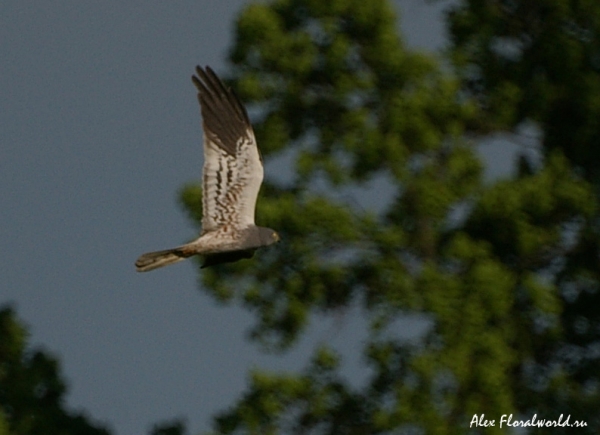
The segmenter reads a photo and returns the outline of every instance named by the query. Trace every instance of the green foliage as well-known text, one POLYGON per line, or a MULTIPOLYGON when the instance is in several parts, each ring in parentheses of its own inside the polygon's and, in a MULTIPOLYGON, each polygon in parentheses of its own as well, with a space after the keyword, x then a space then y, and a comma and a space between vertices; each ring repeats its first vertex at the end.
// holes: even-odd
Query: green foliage
POLYGON ((296 164, 297 185, 302 188, 315 173, 322 173, 333 183, 348 182, 348 177, 363 179, 392 162, 389 169, 400 178, 404 177, 403 168, 411 148, 425 150, 436 146, 449 129, 456 135, 461 134, 459 120, 466 108, 453 101, 456 84, 442 79, 433 62, 424 56, 406 52, 396 34, 395 19, 390 7, 385 1, 364 2, 357 0, 316 5, 310 2, 280 1, 269 4, 253 4, 239 17, 237 28, 236 43, 230 57, 237 66, 235 73, 241 96, 247 102, 255 101, 263 111, 264 121, 256 126, 256 133, 261 139, 261 149, 265 156, 296 142, 300 154, 296 164), (409 119, 405 114, 415 114, 409 119), (339 153, 347 160, 341 161, 339 153))
POLYGON ((0 435, 10 435, 10 433, 8 429, 8 424, 4 415, 4 412, 0 412, 0 435))
POLYGON ((40 350, 34 351, 27 349, 27 331, 17 320, 12 309, 8 307, 0 308, 0 434, 5 435, 109 435, 108 431, 96 424, 90 423, 85 416, 64 410, 65 385, 60 375, 57 360, 40 350))
POLYGON ((590 177, 598 182, 600 157, 598 143, 600 108, 600 2, 592 0, 571 1, 555 0, 517 0, 506 2, 495 0, 465 0, 457 3, 449 17, 450 28, 453 42, 453 57, 469 93, 478 99, 482 107, 480 125, 483 129, 512 127, 528 119, 538 122, 544 133, 543 143, 547 150, 558 148, 577 165, 585 169, 590 177))
POLYGON ((563 226, 567 222, 574 221, 577 217, 588 218, 596 212, 595 199, 587 184, 573 175, 566 160, 558 155, 552 155, 547 160, 545 167, 536 174, 516 180, 501 181, 486 192, 470 217, 467 226, 471 233, 491 241, 499 257, 516 268, 539 270, 549 266, 548 262, 560 256, 565 235, 563 226))
POLYGON ((533 352, 523 380, 534 391, 522 396, 522 409, 587 416, 594 415, 589 410, 600 405, 600 367, 596 350, 600 342, 600 331, 590 325, 600 325, 600 314, 596 308, 600 303, 598 264, 600 245, 597 200, 600 183, 600 157, 598 143, 600 129, 600 1, 520 0, 510 2, 465 0, 458 3, 449 16, 453 44, 452 53, 466 93, 477 99, 482 109, 479 124, 483 129, 498 128, 511 129, 526 121, 534 121, 542 133, 541 144, 546 166, 534 176, 533 166, 521 156, 523 178, 498 185, 470 218, 469 227, 473 233, 492 242, 497 255, 521 274, 520 308, 531 312, 534 320, 531 328, 556 332, 531 343, 533 352), (533 271, 546 282, 532 285, 533 271), (553 285, 557 290, 550 292, 548 285, 553 285))
POLYGON ((284 433, 297 434, 312 433, 317 430, 327 433, 344 433, 353 434, 370 433, 371 424, 368 413, 364 412, 370 406, 362 401, 362 397, 349 389, 344 380, 335 372, 338 365, 338 358, 331 350, 320 347, 305 374, 299 375, 280 375, 274 376, 268 373, 255 372, 251 374, 250 389, 238 404, 233 412, 224 414, 216 418, 216 433, 237 433, 238 428, 244 427, 244 433, 257 434, 271 434, 284 433), (273 415, 281 415, 281 419, 277 423, 273 419, 273 415))
MULTIPOLYGON (((598 275, 597 200, 587 172, 573 170, 571 142, 555 142, 545 134, 548 150, 540 166, 529 165, 517 177, 486 186, 481 177, 482 167, 467 137, 517 125, 526 119, 537 121, 544 132, 560 127, 549 124, 547 105, 555 104, 559 89, 592 91, 596 77, 583 63, 584 40, 551 33, 552 25, 568 26, 573 4, 594 9, 591 2, 466 0, 457 5, 451 17, 458 79, 441 70, 432 58, 406 50, 396 32, 395 17, 387 1, 345 1, 279 0, 248 5, 238 19, 232 56, 232 85, 259 116, 254 128, 267 164, 283 156, 292 159, 290 181, 277 182, 267 174, 257 206, 257 222, 278 230, 283 242, 258 252, 253 260, 201 271, 203 287, 221 301, 238 301, 256 314, 257 322, 250 335, 268 348, 283 351, 296 343, 315 313, 327 314, 351 305, 360 305, 369 327, 368 338, 355 349, 362 354, 370 375, 360 386, 341 376, 341 357, 331 349, 318 348, 308 369, 298 374, 253 373, 248 391, 235 406, 215 419, 215 433, 239 434, 312 433, 332 434, 423 433, 448 434, 482 433, 468 426, 474 414, 499 419, 502 414, 541 415, 553 419, 564 413, 597 425, 599 366, 593 352, 598 343, 598 275), (548 38, 536 44, 550 52, 531 53, 517 62, 497 46, 516 27, 548 38), (571 65, 545 65, 541 72, 562 68, 578 85, 549 73, 540 81, 526 82, 538 60, 557 61, 553 40, 573 49, 571 65), (366 189, 376 176, 388 180, 381 197, 379 210, 368 210, 347 198, 356 187, 366 189), (427 325, 422 335, 407 341, 398 335, 396 320, 407 314, 419 316, 427 325), (532 20, 506 24, 506 16, 517 17, 519 11, 532 20)), ((190 216, 200 221, 200 188, 187 187, 181 197, 190 216)), ((600 94, 587 95, 578 106, 591 129, 590 102, 600 94)), ((489 434, 506 433, 498 424, 485 430, 489 434)))

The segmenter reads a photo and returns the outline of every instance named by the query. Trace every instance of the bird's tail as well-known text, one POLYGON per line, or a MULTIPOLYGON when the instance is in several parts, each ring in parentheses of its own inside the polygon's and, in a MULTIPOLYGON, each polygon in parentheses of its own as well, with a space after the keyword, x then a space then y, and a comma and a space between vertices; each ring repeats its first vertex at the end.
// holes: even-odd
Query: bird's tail
POLYGON ((185 259, 189 256, 183 253, 180 248, 171 249, 147 253, 140 256, 137 260, 135 264, 138 272, 144 272, 149 271, 175 263, 185 259))

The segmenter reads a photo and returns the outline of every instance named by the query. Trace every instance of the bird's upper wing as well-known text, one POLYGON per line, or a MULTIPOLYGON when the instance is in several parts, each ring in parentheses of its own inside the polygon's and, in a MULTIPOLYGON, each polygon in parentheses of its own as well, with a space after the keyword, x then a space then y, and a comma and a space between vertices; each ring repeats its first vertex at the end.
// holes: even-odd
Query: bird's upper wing
POLYGON ((197 76, 191 77, 197 88, 203 121, 204 141, 203 192, 203 233, 214 230, 226 224, 239 228, 254 224, 255 206, 258 194, 263 178, 263 167, 253 131, 247 112, 238 98, 231 89, 225 87, 213 70, 208 67, 204 70, 199 65, 196 69, 197 76))

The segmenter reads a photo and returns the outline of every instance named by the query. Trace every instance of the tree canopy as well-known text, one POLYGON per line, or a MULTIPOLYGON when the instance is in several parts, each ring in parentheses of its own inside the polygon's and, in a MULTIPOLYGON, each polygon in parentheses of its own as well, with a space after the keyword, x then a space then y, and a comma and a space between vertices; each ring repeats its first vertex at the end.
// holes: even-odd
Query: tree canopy
POLYGON ((524 0, 508 1, 490 1, 464 0, 447 16, 452 40, 453 58, 465 88, 482 106, 481 117, 487 119, 488 127, 512 128, 525 121, 534 121, 543 132, 543 146, 547 153, 558 148, 577 166, 585 171, 586 178, 598 183, 599 171, 598 136, 600 109, 600 3, 593 1, 524 0))
MULTIPOLYGON (((429 55, 409 50, 402 41, 391 5, 384 0, 362 1, 277 0, 251 4, 239 15, 231 56, 231 83, 256 115, 255 131, 269 170, 269 162, 291 162, 284 180, 268 174, 258 202, 257 221, 279 231, 283 240, 277 248, 261 251, 253 261, 202 271, 203 288, 220 300, 241 302, 257 315, 252 337, 269 349, 284 351, 294 345, 315 313, 331 313, 350 305, 359 305, 368 323, 368 339, 360 346, 368 378, 361 386, 350 382, 340 373, 341 355, 327 345, 316 348, 310 365, 301 373, 253 372, 248 390, 232 408, 215 418, 214 433, 232 434, 319 433, 468 433, 474 414, 499 419, 502 414, 557 419, 561 413, 589 424, 580 433, 598 426, 598 331, 598 294, 597 205, 592 144, 598 136, 597 98, 597 35, 595 2, 574 2, 580 10, 557 0, 508 2, 492 0, 458 2, 448 15, 452 38, 450 51, 454 73, 429 55), (523 123, 533 123, 542 133, 540 162, 525 161, 516 176, 486 183, 475 144, 488 134, 514 132, 523 123), (402 340, 393 323, 408 313, 427 319, 428 330, 414 341, 402 340), (358 190, 380 199, 366 207, 358 190), (384 180, 374 192, 372 180, 384 180)), ((180 195, 190 217, 200 220, 200 187, 188 185, 180 195)), ((485 433, 506 433, 497 423, 485 433)))
POLYGON ((59 369, 59 361, 45 351, 30 349, 27 343, 28 334, 26 328, 20 323, 11 307, 0 307, 0 435, 108 435, 109 431, 82 414, 67 410, 64 402, 67 389, 59 369))

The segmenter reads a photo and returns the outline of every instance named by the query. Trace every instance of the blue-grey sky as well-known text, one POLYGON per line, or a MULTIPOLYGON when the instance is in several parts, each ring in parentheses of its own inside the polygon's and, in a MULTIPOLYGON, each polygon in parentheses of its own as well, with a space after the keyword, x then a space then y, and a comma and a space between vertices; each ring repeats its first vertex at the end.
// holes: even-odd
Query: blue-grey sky
MULTIPOLYGON (((193 237, 200 229, 192 227, 176 204, 176 193, 184 183, 200 179, 202 150, 199 110, 190 77, 196 64, 210 65, 223 72, 235 17, 247 0, 207 1, 40 1, 22 0, 0 3, 0 181, 0 244, 2 249, 0 303, 13 302, 30 331, 33 345, 42 345, 59 358, 70 388, 68 406, 85 411, 121 435, 146 433, 152 423, 178 416, 185 417, 193 434, 209 428, 209 416, 231 405, 244 390, 250 366, 282 370, 301 368, 312 344, 323 339, 342 347, 347 340, 360 339, 360 326, 349 317, 322 320, 296 349, 285 357, 265 356, 244 339, 252 316, 240 308, 219 306, 198 288, 197 273, 190 261, 147 274, 136 274, 133 263, 141 252, 169 247, 193 237)), ((440 48, 444 40, 439 5, 417 0, 396 0, 395 4, 402 13, 402 30, 411 48, 440 48)))

